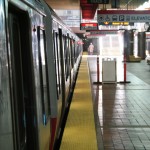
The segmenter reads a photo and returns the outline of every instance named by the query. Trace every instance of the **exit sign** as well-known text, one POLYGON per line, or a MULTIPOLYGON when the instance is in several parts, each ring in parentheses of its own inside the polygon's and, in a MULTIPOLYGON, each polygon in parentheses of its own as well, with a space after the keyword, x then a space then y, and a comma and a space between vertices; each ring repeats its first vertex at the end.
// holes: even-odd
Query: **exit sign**
POLYGON ((109 4, 109 0, 87 0, 88 3, 95 4, 109 4))

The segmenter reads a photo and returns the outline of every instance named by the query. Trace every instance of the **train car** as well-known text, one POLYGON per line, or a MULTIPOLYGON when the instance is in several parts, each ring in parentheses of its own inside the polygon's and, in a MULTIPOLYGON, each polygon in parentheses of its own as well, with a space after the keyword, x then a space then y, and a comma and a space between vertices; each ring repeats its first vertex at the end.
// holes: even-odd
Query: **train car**
POLYGON ((59 137, 59 133, 61 129, 62 120, 65 109, 67 106, 69 94, 72 91, 73 85, 82 56, 82 44, 80 44, 80 39, 69 29, 46 3, 42 0, 0 0, 0 149, 5 150, 44 150, 53 149, 54 142, 59 137))
MULTIPOLYGON (((56 84, 56 92, 53 90, 55 89, 52 85, 51 89, 52 92, 51 97, 52 95, 51 101, 52 106, 51 123, 53 127, 52 133, 52 141, 54 141, 59 138, 61 130, 62 121, 64 116, 65 110, 68 105, 68 99, 72 91, 77 72, 80 62, 82 54, 82 42, 62 21, 51 8, 46 5, 45 4, 45 8, 48 16, 52 16, 50 17, 52 18, 48 17, 45 19, 46 27, 52 26, 50 27, 52 28, 47 28, 48 33, 46 31, 47 39, 49 39, 49 36, 54 38, 52 39, 54 40, 47 41, 47 47, 49 47, 49 49, 53 49, 54 58, 50 60, 54 60, 55 68, 55 75, 56 79, 51 79, 50 83, 54 82, 55 80, 56 84), (57 97, 57 103, 55 100, 57 97), (57 106, 57 110, 55 107, 53 106, 57 106), (53 93, 58 93, 56 94, 53 95, 53 93), (56 127, 56 131, 53 131, 55 129, 56 127)), ((50 53, 49 58, 51 57, 50 53)))

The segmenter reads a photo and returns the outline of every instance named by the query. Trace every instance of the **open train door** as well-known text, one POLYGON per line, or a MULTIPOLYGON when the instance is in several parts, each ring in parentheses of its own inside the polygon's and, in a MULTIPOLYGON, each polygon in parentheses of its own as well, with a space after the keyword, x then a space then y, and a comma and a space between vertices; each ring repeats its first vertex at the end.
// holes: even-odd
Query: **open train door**
POLYGON ((10 52, 10 66, 9 66, 11 71, 10 73, 12 88, 11 87, 12 99, 12 105, 13 127, 13 131, 15 147, 14 149, 19 150, 23 150, 28 149, 37 150, 38 146, 37 141, 38 141, 36 121, 36 105, 35 101, 33 73, 32 55, 30 39, 30 22, 28 14, 17 9, 13 6, 9 6, 8 23, 9 21, 9 30, 10 52))

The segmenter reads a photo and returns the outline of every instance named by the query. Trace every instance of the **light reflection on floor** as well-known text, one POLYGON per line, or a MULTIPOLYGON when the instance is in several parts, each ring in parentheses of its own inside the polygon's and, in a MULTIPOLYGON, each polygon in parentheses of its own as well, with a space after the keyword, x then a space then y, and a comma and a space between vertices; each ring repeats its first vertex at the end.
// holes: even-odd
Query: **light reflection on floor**
MULTIPOLYGON (((128 84, 123 84, 117 83, 118 81, 122 81, 124 78, 123 70, 124 64, 121 57, 116 56, 117 60, 117 81, 116 83, 110 84, 101 84, 97 85, 93 84, 97 79, 97 74, 96 70, 97 64, 96 65, 97 56, 89 56, 88 59, 90 71, 92 87, 93 87, 93 99, 97 131, 99 147, 100 150, 139 150, 150 150, 150 103, 149 99, 150 95, 150 85, 138 78, 133 74, 127 71, 127 80, 132 82, 128 84)), ((100 80, 102 83, 102 72, 101 68, 100 69, 101 71, 100 76, 100 80)), ((100 67, 102 66, 102 58, 100 55, 100 67)))

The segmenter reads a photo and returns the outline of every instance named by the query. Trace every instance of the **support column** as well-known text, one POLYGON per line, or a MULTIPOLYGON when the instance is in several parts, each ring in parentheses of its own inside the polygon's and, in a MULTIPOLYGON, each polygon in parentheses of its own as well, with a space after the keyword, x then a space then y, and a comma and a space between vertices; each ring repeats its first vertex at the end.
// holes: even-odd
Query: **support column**
POLYGON ((145 59, 146 54, 145 53, 146 37, 146 36, 145 32, 139 32, 138 35, 138 56, 139 56, 143 59, 145 59))

